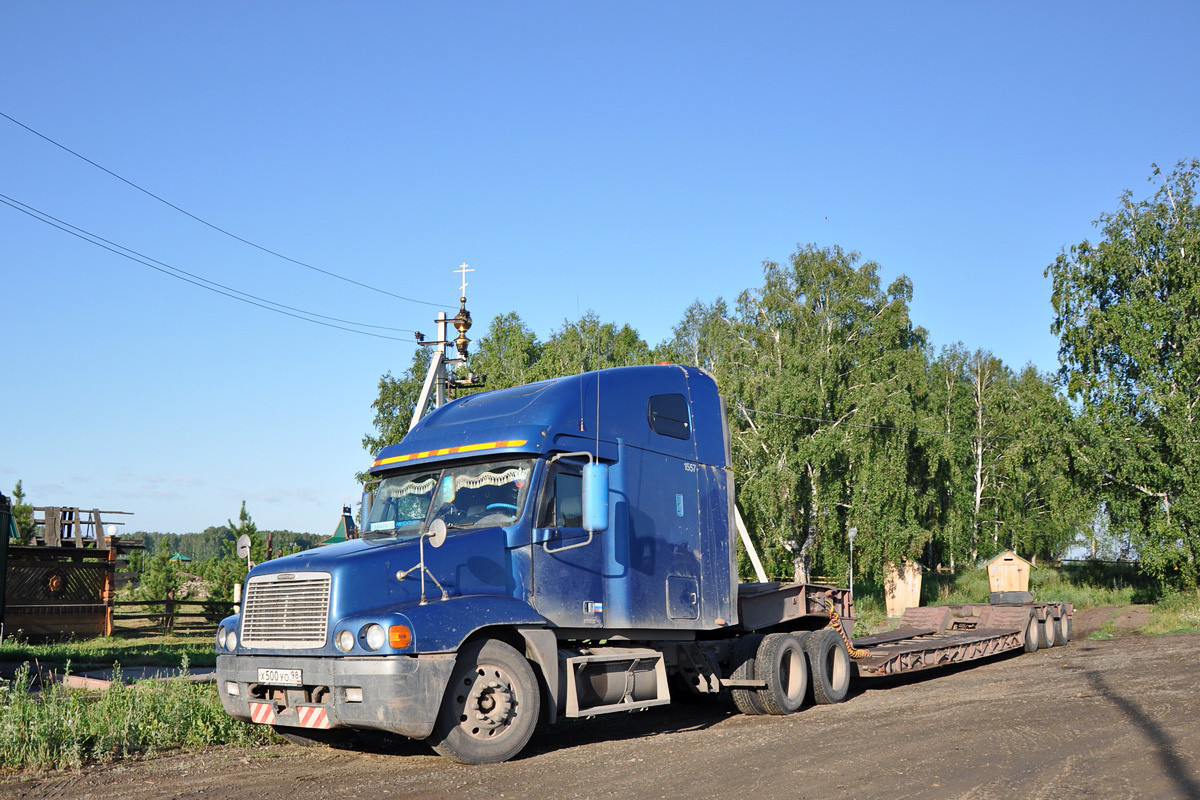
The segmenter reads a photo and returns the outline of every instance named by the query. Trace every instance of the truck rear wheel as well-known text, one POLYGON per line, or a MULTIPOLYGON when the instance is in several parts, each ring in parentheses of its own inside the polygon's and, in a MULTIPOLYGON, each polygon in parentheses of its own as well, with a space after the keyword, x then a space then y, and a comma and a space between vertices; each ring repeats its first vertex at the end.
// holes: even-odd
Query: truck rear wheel
POLYGON ((438 753, 452 760, 467 764, 498 763, 514 757, 528 742, 537 724, 540 708, 540 692, 535 675, 528 661, 512 647, 498 640, 485 640, 466 645, 460 652, 442 703, 430 742, 438 753))
MULTIPOLYGON (((756 678, 755 670, 757 654, 764 637, 756 634, 739 637, 735 642, 732 649, 730 677, 735 680, 752 680, 756 678)), ((731 688, 730 694, 735 706, 740 713, 748 715, 761 715, 766 713, 758 697, 758 690, 743 688, 731 688)))
POLYGON ((756 676, 766 682, 766 688, 757 691, 757 700, 766 713, 776 715, 792 714, 802 706, 808 689, 808 670, 803 645, 798 637, 789 633, 776 633, 765 636, 758 648, 754 666, 756 676))
POLYGON ((842 702, 848 694, 851 669, 849 654, 845 643, 837 631, 828 628, 811 633, 808 637, 805 646, 811 670, 811 679, 814 702, 818 704, 830 704, 842 702))

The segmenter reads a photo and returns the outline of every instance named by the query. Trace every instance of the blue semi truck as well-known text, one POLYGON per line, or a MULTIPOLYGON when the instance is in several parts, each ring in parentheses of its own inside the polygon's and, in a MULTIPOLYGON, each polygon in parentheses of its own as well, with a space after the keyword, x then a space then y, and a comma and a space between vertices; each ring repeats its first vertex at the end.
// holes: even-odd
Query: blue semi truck
POLYGON ((727 697, 745 714, 793 714, 806 702, 834 703, 846 698, 852 674, 874 676, 962 661, 1005 650, 1066 643, 1071 607, 1026 601, 915 610, 898 631, 852 642, 853 598, 846 589, 802 583, 739 582, 736 560, 737 521, 726 409, 712 377, 696 367, 660 365, 611 369, 472 395, 443 404, 417 422, 403 441, 382 450, 370 471, 379 482, 365 499, 360 538, 262 563, 247 578, 239 613, 222 620, 217 637, 217 683, 224 708, 237 719, 272 725, 293 742, 327 741, 349 732, 386 731, 429 741, 440 754, 464 763, 498 762, 518 754, 539 724, 667 704, 677 695, 727 697))

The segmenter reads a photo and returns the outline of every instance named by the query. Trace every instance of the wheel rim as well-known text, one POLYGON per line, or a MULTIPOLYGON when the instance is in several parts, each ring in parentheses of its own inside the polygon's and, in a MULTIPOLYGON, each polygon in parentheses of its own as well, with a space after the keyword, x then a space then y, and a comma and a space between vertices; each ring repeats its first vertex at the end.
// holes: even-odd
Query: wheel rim
POLYGON ((462 689, 455 698, 459 708, 459 727, 466 734, 477 739, 492 739, 503 734, 509 727, 514 717, 519 700, 512 689, 513 680, 502 668, 491 665, 481 665, 475 672, 464 677, 462 689))
POLYGON ((779 665, 780 685, 789 700, 798 705, 803 699, 807 687, 804 656, 800 648, 796 645, 785 648, 779 665))
POLYGON ((831 642, 827 649, 826 662, 826 670, 832 690, 839 693, 847 684, 849 680, 849 671, 848 656, 844 655, 842 649, 838 646, 838 642, 831 637, 831 642))

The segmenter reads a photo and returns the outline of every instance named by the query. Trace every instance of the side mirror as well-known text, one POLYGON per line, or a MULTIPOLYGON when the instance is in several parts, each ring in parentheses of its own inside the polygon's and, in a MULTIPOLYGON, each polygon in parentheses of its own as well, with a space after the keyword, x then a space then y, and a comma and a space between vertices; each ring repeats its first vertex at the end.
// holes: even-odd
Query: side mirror
POLYGON ((374 499, 374 492, 365 490, 362 494, 360 520, 360 530, 368 530, 368 521, 370 517, 370 513, 374 499))
POLYGON ((251 541, 248 535, 243 534, 238 538, 236 545, 236 553, 239 558, 249 558, 251 551, 251 541))
POLYGON ((443 519, 439 518, 432 521, 425 533, 429 538, 431 546, 438 549, 445 542, 448 531, 446 523, 443 519))
POLYGON ((583 466, 583 527, 590 532, 603 532, 609 527, 609 465, 592 462, 583 466))

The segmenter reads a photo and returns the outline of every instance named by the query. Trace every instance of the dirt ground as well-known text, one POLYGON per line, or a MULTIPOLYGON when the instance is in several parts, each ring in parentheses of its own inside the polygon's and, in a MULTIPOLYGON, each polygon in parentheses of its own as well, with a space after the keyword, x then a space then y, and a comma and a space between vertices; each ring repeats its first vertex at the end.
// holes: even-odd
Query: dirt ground
POLYGON ((224 748, 197 754, 174 755, 56 775, 0 779, 0 797, 93 800, 320 798, 655 798, 712 797, 763 800, 817 800, 823 798, 1200 798, 1200 635, 1146 637, 1120 632, 1115 638, 1086 639, 1108 619, 1127 630, 1144 622, 1144 610, 1101 609, 1076 616, 1076 640, 1066 647, 1008 656, 916 677, 859 681, 845 704, 806 708, 791 717, 745 717, 722 705, 684 705, 565 723, 539 731, 523 756, 499 766, 465 767, 442 760, 421 743, 383 740, 366 753, 283 745, 252 749, 224 748))

